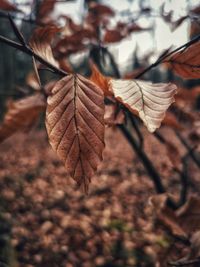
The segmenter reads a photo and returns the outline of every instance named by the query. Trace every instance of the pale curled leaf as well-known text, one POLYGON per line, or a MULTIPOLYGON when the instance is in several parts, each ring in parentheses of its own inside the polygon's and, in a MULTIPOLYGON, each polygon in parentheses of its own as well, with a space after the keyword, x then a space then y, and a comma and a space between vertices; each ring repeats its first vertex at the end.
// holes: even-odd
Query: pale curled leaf
POLYGON ((25 130, 29 130, 34 123, 35 123, 39 116, 40 112, 44 111, 46 106, 46 102, 44 96, 41 94, 34 94, 36 95, 29 96, 25 98, 15 101, 11 101, 8 106, 8 110, 0 127, 0 142, 4 141, 6 139, 15 133, 15 132, 25 130))
POLYGON ((36 54, 40 56, 45 60, 57 67, 59 67, 59 65, 57 61, 54 58, 50 44, 54 35, 59 31, 58 27, 54 26, 48 26, 41 28, 37 28, 34 32, 29 42, 31 47, 36 54))
POLYGON ((48 103, 46 114, 46 126, 50 143, 53 149, 64 163, 70 176, 76 180, 78 184, 83 186, 84 189, 87 193, 90 180, 102 159, 102 154, 104 147, 104 99, 102 91, 94 84, 80 75, 74 75, 70 74, 57 82, 52 91, 52 95, 48 97, 47 103, 48 103))
POLYGON ((139 80, 118 80, 110 79, 110 89, 113 93, 116 98, 125 105, 126 105, 129 110, 133 112, 137 111, 139 116, 146 126, 150 132, 154 132, 158 128, 159 128, 162 121, 165 115, 166 110, 171 104, 174 100, 174 96, 177 91, 177 87, 173 84, 167 84, 163 83, 153 84, 150 82, 139 80))

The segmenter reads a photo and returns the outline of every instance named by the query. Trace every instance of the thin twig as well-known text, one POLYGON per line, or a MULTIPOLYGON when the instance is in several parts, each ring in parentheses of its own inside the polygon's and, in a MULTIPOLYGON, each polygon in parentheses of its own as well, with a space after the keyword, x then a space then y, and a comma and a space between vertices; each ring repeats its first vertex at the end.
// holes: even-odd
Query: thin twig
POLYGON ((142 150, 143 146, 144 141, 143 136, 141 132, 135 119, 131 113, 129 111, 128 115, 131 123, 134 129, 139 141, 138 144, 139 142, 139 146, 142 150))
POLYGON ((129 143, 133 148, 142 161, 147 170, 149 175, 152 179, 154 183, 157 193, 163 193, 166 191, 163 186, 159 175, 158 174, 156 170, 150 161, 147 157, 145 153, 140 149, 136 141, 127 128, 123 125, 118 125, 119 128, 123 134, 126 138, 129 143))
MULTIPOLYGON (((188 189, 188 179, 189 181, 188 172, 188 165, 187 161, 189 156, 190 158, 192 151, 191 149, 182 159, 182 170, 180 170, 176 168, 173 169, 179 174, 180 178, 181 185, 179 201, 177 205, 179 207, 181 207, 185 203, 187 199, 188 189)), ((169 143, 162 134, 157 131, 158 132, 154 132, 154 136, 163 144, 166 145, 169 143)))
POLYGON ((137 79, 139 78, 153 68, 159 65, 160 64, 168 57, 182 49, 188 47, 197 42, 200 40, 200 35, 197 36, 193 39, 177 48, 161 57, 159 55, 159 57, 156 61, 141 72, 134 78, 137 79))
POLYGON ((102 49, 107 56, 109 57, 110 61, 111 64, 114 71, 114 73, 115 77, 119 79, 120 77, 120 73, 116 62, 115 61, 114 57, 113 56, 107 48, 103 47, 102 48, 102 49))
MULTIPOLYGON (((119 128, 123 134, 126 138, 129 143, 134 150, 135 151, 142 162, 149 176, 152 180, 154 184, 156 190, 158 194, 164 193, 167 191, 162 183, 160 176, 150 160, 149 159, 145 152, 139 147, 136 141, 127 128, 123 125, 118 125, 119 128)), ((167 203, 170 208, 175 209, 177 208, 177 206, 173 201, 172 199, 168 198, 167 203)))
POLYGON ((8 14, 8 17, 14 33, 15 33, 16 36, 20 43, 24 46, 26 46, 26 42, 23 35, 22 34, 19 30, 15 23, 10 14, 8 14))
POLYGON ((188 169, 188 158, 189 154, 187 154, 187 155, 183 157, 182 162, 182 166, 183 164, 182 170, 180 174, 181 185, 182 185, 181 187, 179 203, 178 202, 178 207, 180 207, 185 204, 186 200, 187 202, 188 188, 189 190, 188 181, 189 179, 188 174, 189 176, 188 169))
POLYGON ((4 43, 21 51, 24 53, 29 54, 27 55, 33 56, 41 63, 45 65, 49 68, 53 70, 56 74, 63 76, 67 76, 68 74, 68 73, 61 69, 60 69, 48 62, 43 58, 35 53, 28 45, 24 46, 21 44, 17 42, 13 41, 12 40, 0 35, 0 42, 4 43))
POLYGON ((163 144, 166 144, 167 142, 163 135, 157 131, 153 133, 156 138, 163 144))
POLYGON ((197 166, 199 169, 200 167, 200 160, 194 150, 195 149, 192 149, 183 136, 177 131, 175 131, 176 135, 181 142, 187 150, 189 153, 194 162, 197 166))

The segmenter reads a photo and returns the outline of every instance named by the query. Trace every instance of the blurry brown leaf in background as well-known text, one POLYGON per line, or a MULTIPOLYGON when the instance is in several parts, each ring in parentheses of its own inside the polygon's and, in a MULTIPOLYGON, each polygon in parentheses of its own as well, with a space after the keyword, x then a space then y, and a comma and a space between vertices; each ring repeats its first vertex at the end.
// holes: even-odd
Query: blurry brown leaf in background
POLYGON ((0 126, 0 142, 4 141, 6 139, 16 132, 19 131, 28 131, 36 122, 38 118, 40 113, 45 110, 46 104, 45 97, 41 94, 36 94, 19 100, 13 101, 14 100, 9 101, 8 106, 8 110, 1 125, 0 126))

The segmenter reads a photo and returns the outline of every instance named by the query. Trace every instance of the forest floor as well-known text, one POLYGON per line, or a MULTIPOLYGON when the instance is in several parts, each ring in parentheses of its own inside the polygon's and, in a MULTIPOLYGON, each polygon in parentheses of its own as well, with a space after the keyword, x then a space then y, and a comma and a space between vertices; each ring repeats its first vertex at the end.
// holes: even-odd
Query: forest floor
MULTIPOLYGON (((161 225, 155 223, 155 208, 150 200, 152 196, 159 199, 155 192, 153 184, 136 155, 118 130, 109 127, 106 131, 106 147, 104 153, 104 159, 96 174, 92 179, 89 194, 85 196, 78 188, 72 179, 67 176, 64 166, 58 159, 48 143, 45 131, 34 131, 28 135, 18 134, 10 138, 0 145, 0 181, 1 193, 0 197, 2 221, 11 226, 11 245, 15 248, 18 265, 14 266, 27 267, 91 267, 102 266, 106 267, 158 266, 162 267, 167 266, 167 261, 176 260, 189 253, 189 248, 170 233, 171 228, 167 229, 161 225)), ((163 182, 177 200, 180 187, 180 182, 172 170, 172 164, 166 152, 166 148, 152 135, 144 131, 145 150, 162 176, 163 182)), ((190 181, 193 187, 191 195, 200 195, 200 177, 198 169, 191 160, 189 165, 190 181)), ((181 154, 186 152, 171 130, 163 129, 164 133, 178 148, 181 154)))

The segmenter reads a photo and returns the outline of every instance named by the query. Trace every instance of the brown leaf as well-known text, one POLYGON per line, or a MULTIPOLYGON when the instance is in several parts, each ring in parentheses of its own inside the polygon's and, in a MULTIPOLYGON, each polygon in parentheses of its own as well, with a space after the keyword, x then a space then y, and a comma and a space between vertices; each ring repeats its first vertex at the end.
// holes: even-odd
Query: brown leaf
POLYGON ((132 23, 127 26, 128 33, 137 32, 145 31, 150 30, 152 29, 150 28, 143 28, 137 24, 136 23, 132 23))
POLYGON ((59 60, 59 64, 60 68, 68 73, 73 73, 74 72, 71 65, 67 59, 65 58, 63 58, 59 60))
POLYGON ((46 102, 43 95, 41 94, 36 94, 19 100, 9 102, 8 106, 8 110, 0 127, 0 142, 4 141, 6 139, 18 131, 22 131, 30 129, 31 126, 35 123, 39 116, 40 112, 44 111, 44 110, 46 106, 46 102))
POLYGON ((195 101, 197 100, 198 96, 200 96, 200 86, 196 86, 196 87, 190 89, 182 88, 180 89, 178 94, 176 95, 175 99, 178 106, 185 108, 187 104, 188 105, 195 105, 195 101))
POLYGON ((49 15, 53 10, 56 3, 56 0, 43 0, 40 5, 39 8, 38 17, 38 21, 43 21, 45 17, 49 16, 49 15))
POLYGON ((192 39, 198 35, 200 34, 200 21, 198 19, 194 20, 196 19, 190 21, 190 23, 189 35, 190 39, 192 39))
POLYGON ((26 80, 26 84, 32 88, 33 89, 37 91, 40 90, 41 87, 40 86, 37 79, 35 72, 32 71, 27 75, 26 80))
POLYGON ((199 258, 200 256, 200 230, 195 232, 194 232, 191 237, 190 241, 191 245, 191 251, 190 258, 199 258))
POLYGON ((89 11, 93 13, 97 16, 114 16, 115 12, 109 7, 105 5, 96 3, 94 2, 92 2, 89 7, 89 11))
POLYGON ((187 238, 187 234, 185 232, 178 223, 177 220, 177 216, 174 211, 167 207, 167 203, 166 205, 167 199, 167 195, 165 194, 159 194, 161 195, 152 196, 150 199, 150 203, 152 207, 154 215, 155 220, 159 222, 159 224, 161 224, 166 228, 175 236, 183 238, 187 238))
POLYGON ((107 30, 105 33, 103 40, 104 43, 113 43, 121 41, 124 37, 126 37, 123 33, 119 31, 114 29, 115 30, 107 30))
POLYGON ((174 114, 175 114, 177 118, 180 123, 186 125, 190 127, 192 127, 196 119, 195 116, 194 112, 193 112, 190 110, 186 110, 185 106, 182 105, 182 102, 181 105, 180 105, 178 100, 176 100, 173 106, 172 110, 174 114))
POLYGON ((188 233, 190 234, 195 231, 200 230, 200 198, 196 196, 191 196, 185 205, 180 208, 176 213, 178 218, 179 223, 184 230, 188 233))
POLYGON ((116 99, 123 103, 130 111, 134 113, 136 111, 141 119, 144 123, 150 132, 154 132, 158 128, 159 128, 161 123, 164 118, 166 110, 174 101, 174 96, 177 91, 177 87, 173 84, 166 84, 162 83, 154 84, 153 83, 140 80, 117 80, 111 79, 109 83, 110 85, 110 91, 112 91, 116 99))
POLYGON ((106 77, 102 74, 101 73, 96 65, 91 61, 90 64, 91 70, 92 72, 90 77, 89 78, 92 82, 99 86, 99 88, 103 91, 105 96, 112 94, 109 91, 109 82, 110 78, 108 77, 106 77))
POLYGON ((176 73, 178 75, 186 79, 199 79, 200 77, 200 41, 198 41, 190 46, 168 57, 164 62, 166 62, 170 64, 172 68, 176 73))
POLYGON ((71 74, 57 82, 52 91, 52 95, 48 97, 47 103, 48 103, 46 115, 46 126, 51 146, 56 152, 58 156, 64 163, 70 176, 76 180, 79 185, 83 186, 84 189, 87 193, 90 180, 102 159, 102 154, 104 147, 104 99, 102 91, 94 84, 80 75, 73 75, 71 74))
POLYGON ((197 6, 191 10, 189 11, 192 13, 197 15, 200 14, 200 5, 197 6))
POLYGON ((176 145, 169 141, 166 141, 165 146, 167 153, 167 155, 169 159, 170 160, 172 165, 177 169, 180 169, 182 165, 181 156, 179 151, 176 145))
POLYGON ((58 80, 53 80, 49 81, 49 82, 45 84, 44 89, 46 95, 48 96, 52 94, 53 93, 51 93, 55 85, 58 80))
POLYGON ((10 11, 20 11, 21 12, 15 5, 6 0, 1 0, 0 3, 0 8, 1 10, 10 11))
POLYGON ((174 114, 170 112, 166 112, 165 117, 162 122, 163 125, 168 126, 174 129, 179 130, 183 130, 183 127, 177 119, 175 115, 174 114))
POLYGON ((57 67, 60 65, 58 63, 54 58, 50 44, 52 40, 52 39, 59 30, 59 28, 55 26, 45 26, 47 27, 40 28, 40 27, 35 30, 30 40, 30 45, 34 52, 53 65, 57 67))

